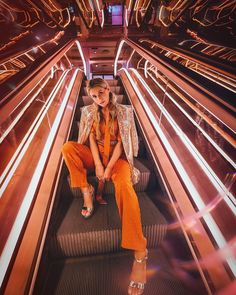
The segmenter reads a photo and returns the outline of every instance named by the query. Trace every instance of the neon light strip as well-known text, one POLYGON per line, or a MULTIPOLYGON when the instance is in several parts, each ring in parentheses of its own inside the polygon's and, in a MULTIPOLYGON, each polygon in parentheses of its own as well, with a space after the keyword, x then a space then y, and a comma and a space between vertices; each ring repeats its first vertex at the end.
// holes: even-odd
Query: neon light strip
POLYGON ((66 52, 64 55, 68 62, 70 66, 71 68, 72 66, 72 65, 68 57, 67 56, 66 52))
MULTIPOLYGON (((68 26, 70 24, 71 20, 71 18, 70 13, 68 8, 65 8, 65 9, 67 12, 68 18, 67 22, 63 25, 64 28, 68 26)), ((64 10, 60 10, 60 14, 61 14, 63 20, 63 18, 62 11, 64 10)))
MULTIPOLYGON (((2 142, 13 128, 21 118, 22 116, 38 94, 39 94, 48 82, 50 78, 51 77, 48 77, 43 84, 32 97, 24 107, 21 111, 16 117, 5 131, 1 137, 0 138, 0 145, 2 142)), ((20 104, 15 107, 14 110, 19 107, 19 106, 25 99, 35 88, 42 80, 45 77, 43 77, 29 93, 23 99, 20 103, 20 104)), ((1 176, 0 178, 0 184, 1 182, 1 176)))
POLYGON ((235 87, 236 79, 234 79, 228 76, 218 72, 212 69, 206 67, 201 64, 197 64, 199 70, 203 70, 207 71, 208 74, 216 78, 216 80, 219 76, 221 79, 221 81, 225 82, 223 83, 228 83, 229 85, 233 87, 234 85, 235 87))
MULTIPOLYGON (((167 92, 165 92, 165 88, 159 83, 158 82, 149 72, 148 74, 157 86, 162 89, 163 92, 164 90, 166 97, 167 95, 170 99, 181 111, 191 122, 195 127, 202 132, 202 133, 207 139, 222 156, 236 169, 236 164, 222 149, 207 133, 186 111, 182 108, 180 104, 178 104, 172 96, 167 92)), ((171 89, 174 90, 174 88, 171 89)))
MULTIPOLYGON (((61 171, 62 171, 63 161, 62 157, 59 163, 58 172, 56 179, 54 183, 54 187, 52 193, 51 200, 45 224, 43 231, 42 239, 40 241, 40 245, 38 251, 37 260, 36 258, 35 266, 30 284, 29 292, 28 294, 32 295, 36 280, 40 262, 42 257, 42 254, 47 234, 53 208, 56 195, 57 188, 59 183, 61 171)), ((73 120, 70 120, 70 123, 68 127, 68 130, 72 130, 73 120)), ((71 118, 74 118, 76 112, 76 108, 74 108, 74 109, 71 115, 71 118)), ((66 137, 66 138, 63 139, 68 142, 69 135, 67 132, 66 137)), ((78 101, 78 95, 74 102, 75 107, 78 101)), ((72 107, 70 105, 68 102, 67 105, 66 110, 72 107)), ((83 73, 83 71, 79 68, 77 68, 77 70, 83 73)), ((63 117, 60 123, 61 124, 63 124, 63 117)))
POLYGON ((145 78, 148 78, 147 71, 147 66, 149 61, 147 60, 146 59, 144 66, 144 72, 145 78))
POLYGON ((136 24, 139 29, 140 25, 140 24, 138 20, 138 11, 139 13, 138 9, 135 13, 135 18, 136 24))
POLYGON ((37 166, 33 175, 31 181, 20 208, 11 231, 0 258, 0 263, 1 267, 0 272, 0 286, 2 283, 6 272, 14 250, 19 236, 21 232, 23 226, 30 207, 32 203, 35 193, 40 182, 40 179, 42 174, 55 137, 62 117, 69 98, 70 93, 74 83, 78 70, 76 69, 71 80, 59 110, 53 124, 46 142, 42 153, 37 166))
MULTIPOLYGON (((229 126, 219 118, 212 112, 210 108, 208 108, 203 104, 200 102, 193 96, 189 93, 188 94, 194 101, 200 105, 209 113, 217 120, 220 122, 234 133, 236 132, 229 126)), ((182 87, 181 86, 179 83, 178 86, 182 91, 183 89, 183 92, 186 92, 186 90, 182 87)))
POLYGON ((81 46, 78 40, 75 41, 81 57, 82 59, 84 70, 85 75, 88 79, 87 74, 86 64, 85 60, 81 46))
MULTIPOLYGON (((208 283, 197 256, 193 248, 192 244, 186 231, 186 227, 183 222, 180 216, 179 212, 176 208, 176 203, 173 199, 170 192, 168 187, 166 184, 166 180, 163 178, 162 171, 160 171, 158 164, 154 155, 151 147, 148 141, 148 139, 144 131, 143 134, 146 140, 146 142, 150 150, 152 157, 157 168, 166 190, 168 195, 170 199, 170 201, 176 214, 177 218, 182 230, 185 237, 188 245, 190 249, 192 255, 198 268, 198 270, 202 278, 206 288, 209 292, 207 293, 211 294, 210 287, 209 289, 208 283)), ((142 130, 143 130, 142 125, 140 121, 138 116, 136 116, 142 130)), ((137 114, 134 108, 134 112, 137 114)))
MULTIPOLYGON (((188 68, 195 72, 206 78, 227 89, 235 93, 236 93, 236 90, 233 88, 229 87, 230 83, 227 82, 229 81, 222 81, 222 78, 219 82, 219 76, 218 78, 213 76, 214 77, 211 77, 209 72, 206 71, 207 75, 200 71, 205 69, 203 68, 202 70, 201 68, 198 70, 193 69, 195 68, 188 68), (223 82, 228 84, 227 85, 223 84, 223 82)), ((234 86, 233 84, 232 86, 234 86)))
POLYGON ((219 82, 219 80, 233 87, 236 81, 232 78, 218 72, 212 69, 208 69, 206 66, 201 64, 202 63, 197 63, 197 62, 189 58, 188 59, 185 57, 181 55, 164 48, 163 48, 157 43, 149 40, 143 39, 140 41, 141 43, 145 42, 149 44, 152 44, 151 48, 155 47, 154 46, 162 50, 167 51, 165 55, 168 57, 171 54, 176 57, 176 56, 187 62, 190 61, 195 65, 200 66, 199 70, 204 70, 206 71, 208 75, 212 75, 213 77, 213 78, 210 78, 209 76, 205 75, 202 73, 197 71, 193 68, 189 67, 187 67, 187 63, 185 66, 189 69, 205 77, 210 80, 211 80, 224 87, 234 92, 235 92, 234 88, 231 88, 228 86, 219 82), (214 74, 215 73, 218 77, 215 77, 214 74), (214 78, 215 78, 215 80, 213 79, 214 78), (230 80, 232 81, 227 81, 230 80))
POLYGON ((55 72, 54 67, 55 66, 53 66, 50 71, 51 72, 50 77, 52 80, 54 76, 54 70, 55 72))
POLYGON ((139 6, 139 1, 141 0, 136 0, 134 8, 134 11, 138 10, 137 9, 138 4, 139 6))
POLYGON ((101 27, 103 27, 104 23, 104 10, 100 8, 100 5, 98 0, 96 0, 96 2, 98 9, 101 14, 102 18, 101 27))
POLYGON ((128 10, 132 9, 131 8, 132 0, 129 0, 128 10))
POLYGON ((135 53, 135 50, 133 50, 127 62, 126 67, 127 68, 129 68, 129 64, 131 59, 132 58, 134 53, 135 53))
POLYGON ((96 2, 99 12, 101 12, 100 5, 99 1, 97 0, 96 1, 96 2))
POLYGON ((186 135, 167 111, 163 106, 149 87, 138 72, 134 69, 131 69, 135 74, 141 82, 153 99, 156 104, 159 108, 177 134, 180 138, 183 143, 187 148, 193 157, 197 162, 205 173, 210 181, 221 195, 224 194, 228 195, 230 199, 224 197, 224 199, 227 204, 235 216, 236 214, 236 202, 233 195, 231 194, 225 186, 205 160, 199 152, 186 135))
MULTIPOLYGON (((201 103, 197 101, 195 97, 194 97, 190 94, 188 94, 193 100, 199 104, 209 113, 220 122, 229 129, 233 132, 234 132, 234 130, 219 118, 217 117, 216 116, 212 111, 201 103)), ((178 85, 179 88, 181 89, 185 92, 187 91, 180 86, 182 85, 178 85)), ((116 72, 116 67, 114 66, 114 75, 115 75, 117 71, 116 72)), ((125 42, 125 40, 122 40, 119 45, 120 47, 121 42, 125 42)), ((116 56, 116 61, 118 58, 118 56, 116 56)), ((116 64, 114 63, 115 66, 116 64)))
MULTIPOLYGON (((176 168, 181 178, 193 199, 199 210, 203 210, 206 206, 201 198, 201 197, 192 182, 179 159, 175 153, 168 140, 167 139, 155 117, 149 108, 146 102, 131 76, 125 68, 124 70, 131 84, 135 90, 147 114, 164 145, 176 168)), ((203 217, 212 234, 218 246, 221 248, 226 247, 227 243, 217 225, 212 217, 208 212, 203 217)), ((232 258, 226 258, 226 260, 232 271, 235 277, 236 275, 236 260, 232 258)), ((148 87, 146 92, 149 92, 148 87)), ((230 254, 233 258, 233 253, 230 254)))
POLYGON ((94 11, 94 9, 93 4, 91 0, 88 0, 88 1, 90 5, 91 10, 94 11))
MULTIPOLYGON (((22 53, 17 56, 16 56, 13 58, 8 59, 8 60, 1 64, 0 65, 1 66, 3 66, 9 62, 11 62, 20 57, 26 55, 31 52, 35 50, 37 48, 39 48, 43 53, 47 53, 46 52, 43 48, 40 47, 51 42, 53 42, 53 39, 50 40, 45 42, 39 45, 34 47, 29 50, 25 51, 27 52, 22 53)), ((55 38, 54 39, 59 37, 60 33, 60 31, 55 38)))
POLYGON ((62 83, 68 73, 69 69, 64 75, 57 83, 47 100, 45 106, 43 106, 26 134, 15 152, 13 156, 9 162, 0 178, 0 183, 4 180, 0 188, 0 198, 1 198, 4 192, 14 173, 17 168, 27 149, 32 140, 34 135, 39 127, 40 124, 48 110, 54 98, 59 90, 62 83), (6 174, 8 176, 5 178, 6 174))
POLYGON ((24 54, 32 61, 34 61, 36 60, 27 53, 24 54))
POLYGON ((119 45, 115 59, 114 64, 114 76, 118 75, 117 74, 117 64, 118 58, 120 54, 122 47, 125 42, 125 40, 122 40, 119 44, 119 45))
POLYGON ((125 6, 124 16, 125 14, 125 24, 127 28, 128 26, 128 10, 125 6))
POLYGON ((104 10, 101 10, 102 20, 101 25, 102 29, 104 25, 104 10))

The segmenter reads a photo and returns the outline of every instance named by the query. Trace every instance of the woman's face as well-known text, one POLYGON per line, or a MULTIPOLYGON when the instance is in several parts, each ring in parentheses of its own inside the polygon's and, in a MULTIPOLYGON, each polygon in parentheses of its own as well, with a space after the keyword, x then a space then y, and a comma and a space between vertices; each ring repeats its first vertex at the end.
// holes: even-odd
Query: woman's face
POLYGON ((95 103, 103 108, 104 108, 108 105, 109 101, 109 88, 107 87, 97 86, 91 89, 90 88, 90 93, 89 93, 95 103))

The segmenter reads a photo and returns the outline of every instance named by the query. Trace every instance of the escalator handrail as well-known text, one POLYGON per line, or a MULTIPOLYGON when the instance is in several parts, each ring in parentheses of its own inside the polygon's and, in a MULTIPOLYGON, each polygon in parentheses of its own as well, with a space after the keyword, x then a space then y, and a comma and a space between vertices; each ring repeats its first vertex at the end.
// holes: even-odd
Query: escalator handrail
POLYGON ((26 218, 24 227, 19 238, 19 240, 12 256, 12 261, 8 269, 4 279, 3 288, 6 294, 14 294, 13 290, 18 290, 18 295, 31 294, 28 289, 33 287, 34 281, 39 265, 51 215, 53 206, 56 200, 56 192, 62 168, 63 161, 61 155, 61 146, 69 137, 79 95, 82 86, 83 74, 80 70, 73 85, 68 102, 66 111, 63 113, 61 121, 51 148, 49 156, 45 165, 43 173, 35 196, 35 200, 28 213, 26 218), (23 263, 24 267, 22 269, 22 257, 24 257, 23 263))
POLYGON ((49 72, 52 66, 67 52, 70 47, 74 44, 75 40, 71 40, 64 45, 63 45, 59 52, 55 52, 52 56, 48 57, 44 62, 37 67, 28 75, 22 79, 21 83, 18 84, 12 91, 12 92, 7 95, 8 96, 3 99, 7 100, 4 105, 0 107, 0 125, 10 116, 12 112, 18 104, 22 101, 22 97, 25 97, 29 91, 36 82, 48 72, 49 72))
MULTIPOLYGON (((149 152, 149 156, 154 160, 155 169, 160 177, 165 188, 166 193, 170 200, 174 213, 175 213, 181 229, 183 232, 187 243, 195 261, 199 272, 207 289, 209 289, 209 281, 205 275, 206 274, 201 264, 199 264, 199 257, 196 253, 196 248, 198 255, 200 252, 200 257, 206 256, 215 251, 215 244, 214 244, 211 236, 202 223, 201 219, 194 219, 201 233, 201 238, 199 238, 199 232, 191 228, 187 228, 184 226, 183 220, 187 217, 196 215, 196 209, 192 202, 188 191, 181 178, 179 173, 174 164, 161 138, 157 133, 153 124, 141 101, 139 100, 138 95, 132 83, 129 79, 125 71, 120 71, 119 76, 134 109, 139 126, 145 139, 149 152)), ((219 261, 217 261, 220 275, 222 281, 220 282, 228 283, 229 275, 226 270, 224 265, 219 261)), ((206 266, 207 274, 211 278, 210 282, 217 286, 219 278, 215 271, 210 267, 206 266)))
POLYGON ((163 74, 170 78, 174 83, 178 85, 182 85, 184 89, 187 89, 189 94, 193 97, 197 97, 200 104, 207 109, 214 112, 215 116, 224 124, 234 132, 236 131, 235 117, 233 113, 234 111, 228 107, 229 108, 224 108, 219 104, 223 101, 216 93, 214 95, 205 89, 198 83, 192 79, 190 79, 191 75, 187 76, 183 71, 179 69, 178 64, 174 69, 172 66, 169 59, 165 60, 150 52, 145 49, 141 46, 137 44, 133 41, 125 37, 119 41, 123 41, 132 48, 143 57, 155 66, 159 68, 163 74))
MULTIPOLYGON (((191 52, 183 49, 184 48, 175 47, 171 48, 161 43, 151 40, 150 41, 154 43, 160 48, 164 50, 170 51, 175 54, 179 55, 187 59, 189 59, 197 63, 207 67, 213 70, 231 78, 236 80, 236 72, 235 68, 227 64, 223 64, 218 61, 214 60, 213 59, 199 54, 195 52, 191 52)), ((144 39, 143 39, 139 41, 145 40, 143 41, 149 41, 144 39)))

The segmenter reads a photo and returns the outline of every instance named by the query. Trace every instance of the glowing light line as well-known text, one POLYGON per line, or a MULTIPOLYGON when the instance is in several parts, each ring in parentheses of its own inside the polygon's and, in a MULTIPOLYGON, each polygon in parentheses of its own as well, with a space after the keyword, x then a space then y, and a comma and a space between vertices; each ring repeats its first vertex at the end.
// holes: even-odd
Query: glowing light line
MULTIPOLYGON (((177 103, 173 97, 167 92, 165 92, 165 96, 166 94, 170 99, 181 111, 191 122, 193 124, 198 128, 207 139, 215 148, 236 170, 236 163, 223 151, 219 145, 218 146, 214 140, 212 140, 212 139, 202 127, 193 119, 192 118, 181 106, 181 105, 177 103)), ((148 73, 148 74, 157 85, 164 91, 165 91, 165 89, 153 76, 148 73)), ((173 91, 175 90, 174 87, 170 87, 173 91)))
POLYGON ((125 67, 129 68, 129 64, 131 59, 132 58, 134 53, 135 53, 135 49, 134 48, 127 62, 127 66, 125 67))
POLYGON ((79 50, 80 55, 82 59, 84 70, 85 76, 87 76, 87 72, 85 59, 84 56, 81 45, 80 44, 78 40, 76 42, 78 50, 79 50))
MULTIPOLYGON (((196 70, 193 68, 189 68, 193 71, 210 80, 233 92, 236 93, 236 89, 232 88, 227 85, 223 84, 226 83, 230 85, 232 84, 227 81, 221 79, 223 78, 219 79, 219 77, 216 77, 212 74, 207 71, 204 72, 206 73, 208 74, 203 74, 205 73, 200 70, 204 71, 204 67, 203 69, 199 68, 200 69, 196 70)), ((233 84, 232 86, 234 86, 233 84)))
MULTIPOLYGON (((43 84, 32 97, 27 103, 21 111, 12 122, 9 126, 4 132, 2 136, 0 138, 0 144, 6 137, 16 124, 20 119, 25 112, 29 106, 33 101, 38 94, 40 93, 47 83, 49 81, 50 77, 48 77, 46 81, 43 84)), ((35 88, 42 80, 45 77, 43 77, 29 93, 23 99, 20 103, 21 104, 25 99, 35 88)), ((0 178, 0 184, 1 182, 1 176, 0 178)), ((14 109, 18 108, 19 104, 18 106, 14 109)))
POLYGON ((122 47, 125 42, 125 40, 122 40, 119 44, 119 45, 115 59, 114 64, 114 76, 118 75, 117 74, 117 62, 121 51, 122 47))
POLYGON ((128 10, 130 10, 131 9, 132 1, 133 0, 129 0, 128 10))
POLYGON ((78 70, 75 70, 67 90, 64 98, 55 119, 46 142, 37 166, 33 175, 27 191, 18 213, 11 231, 0 258, 1 269, 0 270, 0 286, 2 283, 6 272, 14 250, 19 236, 21 232, 23 226, 29 209, 33 200, 36 191, 48 157, 52 145, 62 117, 67 103, 69 98, 70 93, 74 83, 78 70))
POLYGON ((144 42, 153 46, 151 48, 155 47, 162 50, 163 51, 161 52, 166 51, 165 56, 169 57, 169 58, 173 59, 173 57, 178 57, 184 61, 188 61, 185 65, 187 68, 201 75, 210 80, 215 82, 220 85, 230 90, 231 91, 236 92, 234 88, 236 82, 234 78, 233 80, 232 78, 220 73, 215 70, 207 68, 206 66, 193 60, 189 58, 188 59, 185 57, 181 55, 171 51, 170 50, 155 42, 151 41, 147 39, 143 39, 139 42, 143 43, 144 42), (188 64, 190 61, 195 65, 197 66, 199 70, 195 70, 193 67, 189 67, 188 64), (209 75, 204 74, 204 70, 209 75), (232 87, 232 88, 228 86, 227 85, 233 86, 232 87), (209 77, 212 76, 213 78, 209 77))
POLYGON ((53 100, 60 88, 60 87, 68 72, 68 69, 66 72, 57 83, 47 100, 47 101, 40 111, 26 134, 6 167, 3 172, 3 173, 0 178, 0 183, 3 182, 0 188, 0 198, 1 198, 4 192, 14 173, 18 166, 33 138, 38 129, 40 124, 48 110, 53 101, 53 100))
MULTIPOLYGON (((157 98, 153 92, 146 83, 141 76, 135 69, 131 69, 135 74, 141 82, 145 88, 154 100, 154 101, 169 122, 176 133, 187 148, 195 160, 196 160, 207 176, 208 178, 220 194, 225 194, 231 199, 229 200, 228 198, 224 198, 225 201, 235 216, 236 214, 236 201, 234 197, 228 190, 209 165, 199 152, 186 135, 181 129, 175 121, 163 106, 157 98)), ((172 102, 173 100, 174 99, 169 96, 171 98, 172 102)), ((168 94, 167 92, 166 95, 168 94)))
MULTIPOLYGON (((175 166, 178 170, 178 172, 181 178, 193 199, 199 210, 203 210, 206 206, 201 198, 200 194, 199 194, 183 166, 166 137, 153 114, 150 109, 134 81, 127 70, 123 68, 131 84, 134 88, 147 114, 164 145, 175 166)), ((220 248, 227 246, 227 243, 225 239, 214 220, 210 214, 211 213, 207 213, 203 218, 210 230, 213 237, 220 248)), ((235 277, 236 275, 236 263, 235 259, 231 258, 227 258, 226 260, 235 277)), ((233 258, 233 254, 231 251, 231 255, 233 258)), ((148 89, 145 90, 149 91, 148 89)))

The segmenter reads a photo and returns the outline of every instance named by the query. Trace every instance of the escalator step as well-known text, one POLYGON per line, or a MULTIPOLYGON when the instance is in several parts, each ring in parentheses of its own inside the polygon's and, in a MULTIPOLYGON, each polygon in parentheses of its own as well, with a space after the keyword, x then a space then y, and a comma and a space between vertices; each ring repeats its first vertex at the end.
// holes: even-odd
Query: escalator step
MULTIPOLYGON (((70 257, 91 255, 105 253, 116 252, 121 250, 120 244, 121 238, 121 226, 120 219, 114 196, 112 195, 107 195, 108 205, 104 206, 95 207, 95 213, 89 220, 84 220, 80 213, 82 206, 82 198, 80 199, 73 198, 72 202, 66 207, 62 201, 55 217, 55 221, 52 227, 52 232, 50 242, 50 252, 53 257, 70 257)), ((167 226, 165 219, 149 198, 146 193, 138 193, 139 202, 141 210, 141 214, 144 234, 147 238, 148 242, 148 247, 151 248, 158 246, 165 236, 167 226)))
MULTIPOLYGON (((149 188, 154 188, 150 186, 150 179, 151 173, 150 171, 144 164, 140 159, 134 159, 134 166, 138 169, 139 169, 141 173, 140 177, 140 181, 136 184, 134 186, 135 191, 137 192, 141 192, 145 191, 149 188)), ((112 182, 113 181, 110 181, 105 183, 104 192, 104 194, 114 194, 114 186, 112 182)), ((81 192, 79 188, 71 188, 72 194, 73 192, 74 197, 82 197, 81 192)), ((95 187, 97 184, 97 180, 95 176, 88 176, 88 182, 94 185, 95 187)), ((70 184, 70 179, 68 175, 68 181, 70 184)))
MULTIPOLYGON (((131 253, 118 253, 116 254, 99 256, 86 258, 68 259, 52 263, 48 268, 48 274, 43 280, 44 287, 43 288, 36 285, 34 295, 111 295, 120 295, 127 294, 127 288, 129 281, 129 273, 132 267, 132 258, 131 253)), ((149 257, 147 265, 147 273, 149 274, 145 288, 145 294, 150 295, 189 295, 196 294, 185 286, 176 276, 168 261, 160 250, 149 251, 149 257)))

